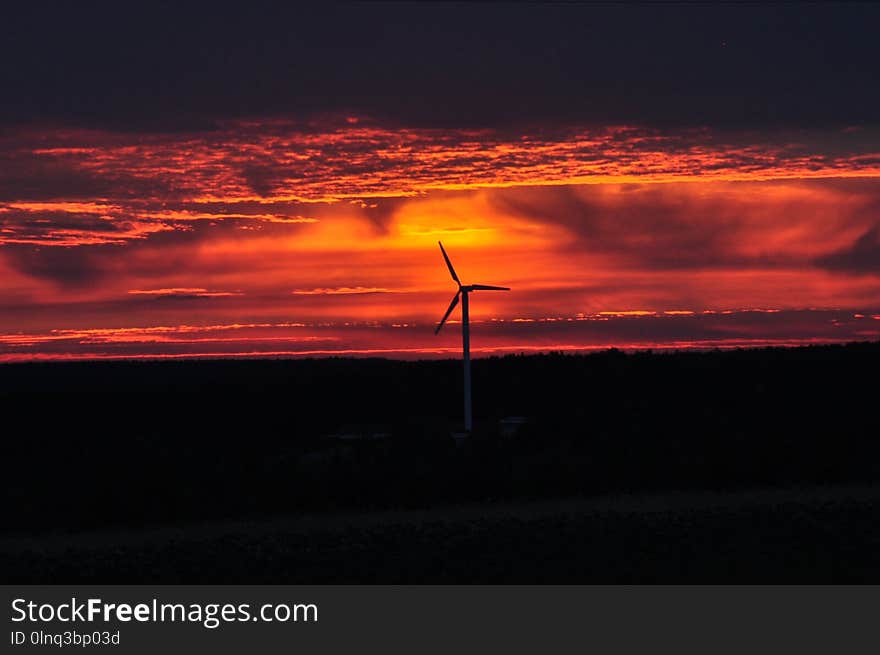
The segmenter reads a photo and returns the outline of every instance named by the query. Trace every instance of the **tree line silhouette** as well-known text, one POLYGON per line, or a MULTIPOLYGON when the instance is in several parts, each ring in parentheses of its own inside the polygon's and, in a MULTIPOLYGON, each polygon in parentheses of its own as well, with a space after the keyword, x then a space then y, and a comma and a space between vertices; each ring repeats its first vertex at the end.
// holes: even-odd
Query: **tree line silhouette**
POLYGON ((0 405, 6 426, 2 440, 4 532, 65 530, 344 509, 415 507, 470 500, 532 498, 627 491, 730 488, 878 480, 880 473, 875 387, 871 384, 880 363, 880 342, 840 346, 667 353, 606 351, 589 355, 544 354, 485 358, 473 362, 475 433, 460 446, 449 435, 461 425, 461 361, 408 361, 353 359, 73 362, 0 365, 0 405), (528 419, 514 436, 503 436, 498 420, 514 414, 528 419), (337 439, 341 434, 387 436, 374 439, 337 439))

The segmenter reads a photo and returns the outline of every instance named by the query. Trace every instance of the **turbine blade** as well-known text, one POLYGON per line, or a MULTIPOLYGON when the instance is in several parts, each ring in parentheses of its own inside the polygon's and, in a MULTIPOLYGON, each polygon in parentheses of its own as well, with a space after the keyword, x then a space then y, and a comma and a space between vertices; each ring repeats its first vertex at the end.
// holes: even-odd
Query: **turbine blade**
POLYGON ((447 254, 445 250, 442 245, 442 242, 438 242, 440 248, 453 280, 460 284, 461 284, 459 279, 447 254))
POLYGON ((442 319, 435 330, 435 335, 438 334, 450 315, 457 305, 459 301, 459 297, 461 292, 458 292, 453 298, 447 310, 442 319))
POLYGON ((497 286, 484 285, 476 284, 472 284, 474 285, 469 285, 471 289, 476 290, 485 290, 510 291, 510 288, 497 286))

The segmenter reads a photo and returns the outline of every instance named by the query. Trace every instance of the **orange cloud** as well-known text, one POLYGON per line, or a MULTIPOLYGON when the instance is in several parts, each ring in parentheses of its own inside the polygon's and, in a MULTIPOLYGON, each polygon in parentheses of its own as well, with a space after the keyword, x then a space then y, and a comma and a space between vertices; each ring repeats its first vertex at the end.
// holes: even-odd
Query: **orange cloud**
POLYGON ((364 287, 358 286, 356 287, 315 288, 313 289, 298 289, 291 292, 295 295, 352 295, 361 294, 384 293, 399 293, 399 291, 380 287, 364 287))
POLYGON ((169 288, 146 290, 129 290, 127 294, 136 295, 161 296, 182 296, 205 297, 220 297, 241 295, 241 292, 219 291, 210 291, 204 288, 194 287, 177 287, 173 288, 169 288))
POLYGON ((761 142, 699 130, 662 133, 632 128, 522 132, 447 130, 393 130, 365 122, 306 126, 282 121, 231 124, 213 133, 134 136, 101 132, 45 132, 38 148, 28 147, 28 134, 0 137, 0 148, 27 162, 51 160, 53 177, 38 185, 44 166, 22 166, 36 176, 23 195, 0 175, 0 328, 9 357, 64 356, 86 352, 99 356, 195 354, 189 332, 162 333, 161 326, 255 325, 232 336, 200 338, 201 353, 271 353, 366 352, 455 353, 455 332, 434 339, 430 329, 455 291, 436 246, 445 243, 464 282, 511 286, 511 294, 477 294, 471 307, 476 347, 497 353, 512 348, 589 348, 601 345, 828 339, 873 338, 871 329, 828 327, 824 311, 878 316, 880 231, 880 182, 871 134, 776 135, 761 142), (708 335, 698 318, 734 316, 756 306, 773 312, 812 311, 786 334, 755 319, 718 323, 708 335), (309 336, 333 341, 305 350, 277 330, 283 323, 309 327, 309 336), (669 334, 670 321, 687 320, 688 330, 669 334), (59 170, 66 170, 77 184, 59 186, 59 170), (79 331, 111 329, 113 337, 79 331), (615 328, 620 334, 594 331, 597 325, 615 328), (527 339, 512 326, 532 328, 527 339), (132 339, 125 329, 142 330, 132 339))

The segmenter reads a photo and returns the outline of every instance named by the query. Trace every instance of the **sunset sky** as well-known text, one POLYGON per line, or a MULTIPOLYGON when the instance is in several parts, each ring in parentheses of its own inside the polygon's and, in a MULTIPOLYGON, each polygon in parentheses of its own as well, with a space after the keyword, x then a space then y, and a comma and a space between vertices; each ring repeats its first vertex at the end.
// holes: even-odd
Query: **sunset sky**
POLYGON ((75 7, 70 3, 22 9, 9 16, 0 58, 0 360, 245 355, 451 356, 461 350, 456 320, 437 338, 432 331, 455 291, 436 243, 442 239, 463 281, 510 286, 511 293, 476 293, 472 299, 473 349, 477 354, 606 348, 728 347, 879 339, 880 335, 880 89, 879 9, 871 5, 750 7, 510 5, 340 5, 327 10, 245 8, 236 14, 150 4, 132 18, 106 6, 75 7))

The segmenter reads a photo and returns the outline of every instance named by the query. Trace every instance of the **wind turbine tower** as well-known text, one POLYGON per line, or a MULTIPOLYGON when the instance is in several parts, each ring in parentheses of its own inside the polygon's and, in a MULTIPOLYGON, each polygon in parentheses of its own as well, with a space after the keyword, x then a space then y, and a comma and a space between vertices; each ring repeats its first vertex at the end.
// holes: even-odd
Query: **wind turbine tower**
POLYGON ((507 287, 494 286, 478 284, 466 285, 462 284, 441 242, 438 242, 446 264, 453 279, 458 286, 458 290, 452 300, 446 312, 434 331, 437 335, 461 299, 462 309, 462 335, 464 379, 464 426, 465 432, 470 433, 472 429, 471 377, 470 362, 469 306, 469 294, 474 291, 510 291, 507 287))

